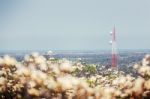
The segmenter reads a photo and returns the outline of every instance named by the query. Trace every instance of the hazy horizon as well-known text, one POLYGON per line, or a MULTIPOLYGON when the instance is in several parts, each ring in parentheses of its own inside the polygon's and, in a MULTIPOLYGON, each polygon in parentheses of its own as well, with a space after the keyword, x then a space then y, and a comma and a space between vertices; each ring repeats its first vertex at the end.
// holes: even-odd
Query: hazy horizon
MULTIPOLYGON (((80 50, 64 50, 66 49, 62 50, 37 50, 39 49, 31 50, 27 50, 23 49, 25 50, 0 50, 0 53, 7 52, 46 52, 50 51, 55 52, 110 52, 111 54, 111 49, 94 49, 82 50, 84 49, 80 50)), ((138 51, 136 52, 140 51, 138 52, 144 52, 142 51, 147 52, 147 51, 150 52, 150 49, 118 49, 117 52, 121 52, 124 51, 122 52, 127 51, 131 52, 134 51, 138 51)))
POLYGON ((73 1, 67 0, 59 1, 54 1, 42 0, 44 1, 36 0, 24 0, 20 1, 15 0, 11 1, 0 1, 0 14, 1 12, 0 21, 0 51, 11 50, 111 50, 111 45, 110 47, 109 41, 111 38, 109 33, 113 28, 114 24, 116 26, 117 40, 117 47, 120 49, 132 49, 130 50, 139 49, 150 49, 150 47, 148 44, 150 41, 149 36, 150 38, 150 28, 149 30, 150 22, 150 1, 146 0, 139 1, 135 0, 124 0, 126 1, 114 0, 113 1, 107 0, 103 1, 99 0, 84 0, 80 1, 80 0, 73 1))

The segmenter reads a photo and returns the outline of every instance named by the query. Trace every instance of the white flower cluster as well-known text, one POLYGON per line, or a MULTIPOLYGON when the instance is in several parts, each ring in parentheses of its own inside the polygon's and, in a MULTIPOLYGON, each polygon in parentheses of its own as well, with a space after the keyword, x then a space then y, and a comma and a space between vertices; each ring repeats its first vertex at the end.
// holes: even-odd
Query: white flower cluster
MULTIPOLYGON (((79 70, 80 71, 84 71, 83 67, 84 68, 83 64, 77 63, 79 64, 73 65, 73 63, 65 59, 59 60, 51 59, 47 59, 43 56, 42 56, 37 53, 33 53, 30 55, 26 55, 23 61, 19 62, 15 60, 17 59, 11 57, 7 55, 3 57, 0 58, 0 99, 34 99, 32 98, 41 99, 41 98, 48 99, 129 99, 137 99, 146 98, 146 99, 150 98, 150 76, 149 57, 147 56, 143 59, 145 63, 141 66, 137 64, 134 67, 140 75, 138 76, 133 76, 128 74, 126 75, 121 72, 114 70, 109 69, 105 71, 104 75, 96 74, 93 72, 95 74, 88 75, 88 77, 84 76, 84 75, 80 77, 74 76, 73 75, 74 69, 76 65, 79 70)), ((90 69, 92 70, 96 68, 95 65, 92 65, 92 69, 90 66, 86 68, 86 72, 88 72, 87 70, 90 69)), ((89 71, 92 73, 90 70, 89 71)))

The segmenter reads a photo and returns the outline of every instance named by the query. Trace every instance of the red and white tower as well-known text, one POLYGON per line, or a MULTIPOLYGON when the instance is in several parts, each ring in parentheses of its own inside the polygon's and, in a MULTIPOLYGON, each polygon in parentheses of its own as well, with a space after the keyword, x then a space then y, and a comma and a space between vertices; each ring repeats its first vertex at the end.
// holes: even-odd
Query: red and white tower
POLYGON ((112 52, 111 55, 112 53, 111 62, 111 67, 118 70, 118 56, 116 42, 116 34, 115 25, 112 31, 111 30, 111 34, 112 40, 110 41, 112 48, 112 52))

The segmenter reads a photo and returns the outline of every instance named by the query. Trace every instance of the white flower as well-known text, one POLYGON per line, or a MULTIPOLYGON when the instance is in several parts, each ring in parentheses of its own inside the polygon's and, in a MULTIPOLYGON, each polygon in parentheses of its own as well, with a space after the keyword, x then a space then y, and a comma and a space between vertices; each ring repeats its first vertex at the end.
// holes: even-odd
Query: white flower
POLYGON ((61 71, 66 72, 71 72, 73 70, 72 67, 72 66, 69 61, 63 61, 65 62, 61 63, 60 68, 61 71))
POLYGON ((114 95, 116 96, 120 96, 121 95, 121 91, 119 90, 115 90, 114 95))
POLYGON ((37 52, 33 52, 31 55, 34 57, 38 57, 39 55, 39 53, 37 52))
POLYGON ((38 77, 42 79, 43 80, 47 79, 48 78, 46 73, 44 73, 40 71, 38 73, 38 77))
POLYGON ((111 87, 106 87, 104 91, 104 94, 103 94, 105 98, 106 99, 112 99, 112 96, 115 91, 115 89, 111 87))
POLYGON ((112 84, 114 85, 118 85, 119 83, 119 79, 114 79, 116 80, 113 80, 112 84))
POLYGON ((133 67, 134 69, 138 69, 139 67, 138 63, 137 65, 136 63, 133 67))
POLYGON ((40 94, 40 93, 37 89, 33 88, 29 89, 28 88, 28 93, 32 96, 39 96, 40 94))
POLYGON ((37 67, 41 68, 39 69, 45 71, 49 68, 48 67, 46 64, 42 64, 37 67))
POLYGON ((31 72, 30 71, 27 67, 21 66, 20 68, 19 66, 16 72, 16 74, 21 75, 30 76, 31 72))
POLYGON ((25 55, 24 60, 26 62, 33 62, 34 61, 32 57, 28 55, 25 55))
POLYGON ((145 74, 149 74, 150 72, 150 67, 148 66, 144 66, 146 65, 142 66, 141 66, 138 72, 142 75, 144 76, 145 74))
POLYGON ((44 80, 44 85, 46 85, 48 89, 53 89, 53 90, 57 88, 57 83, 58 82, 54 81, 54 79, 50 77, 48 79, 44 80))
POLYGON ((38 64, 42 64, 46 63, 46 60, 43 56, 39 56, 35 58, 35 63, 38 64))
POLYGON ((66 76, 67 77, 59 77, 57 78, 57 82, 60 84, 63 91, 70 89, 74 88, 73 87, 71 83, 71 78, 66 76))
POLYGON ((15 65, 17 63, 16 59, 13 58, 7 55, 5 55, 3 59, 3 64, 10 65, 15 65))
POLYGON ((59 75, 60 73, 60 71, 57 65, 54 65, 50 67, 55 74, 59 75))
POLYGON ((45 73, 41 71, 37 70, 32 70, 31 75, 31 77, 36 83, 40 85, 41 84, 43 84, 43 81, 47 79, 48 75, 45 73))
POLYGON ((144 79, 142 78, 137 78, 135 81, 135 82, 133 89, 134 93, 135 92, 137 96, 141 94, 143 92, 144 86, 144 79))
POLYGON ((80 84, 80 80, 74 77, 72 77, 71 80, 71 82, 74 88, 78 86, 80 84))
POLYGON ((148 65, 150 64, 150 55, 148 55, 150 54, 146 55, 142 62, 142 64, 143 66, 148 65))
POLYGON ((32 88, 36 86, 36 83, 33 81, 29 81, 28 84, 29 88, 32 88))

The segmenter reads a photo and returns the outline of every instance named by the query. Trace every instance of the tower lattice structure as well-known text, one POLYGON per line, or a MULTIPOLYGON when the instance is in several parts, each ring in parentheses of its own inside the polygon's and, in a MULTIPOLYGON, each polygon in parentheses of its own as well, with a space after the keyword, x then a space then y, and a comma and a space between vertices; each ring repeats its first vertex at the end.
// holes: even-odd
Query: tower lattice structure
POLYGON ((115 26, 111 32, 111 44, 112 48, 111 57, 111 67, 117 69, 118 71, 118 55, 117 51, 116 38, 116 31, 115 26))

